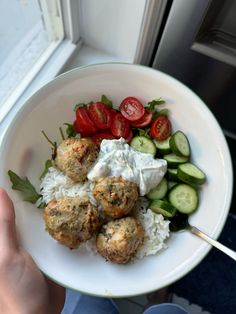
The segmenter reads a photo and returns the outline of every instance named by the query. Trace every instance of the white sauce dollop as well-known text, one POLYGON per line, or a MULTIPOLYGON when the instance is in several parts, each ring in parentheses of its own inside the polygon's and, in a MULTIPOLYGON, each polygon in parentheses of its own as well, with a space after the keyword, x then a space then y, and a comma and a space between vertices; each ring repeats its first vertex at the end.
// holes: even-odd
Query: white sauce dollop
POLYGON ((153 155, 146 153, 142 153, 135 150, 127 144, 123 138, 116 140, 103 140, 100 147, 100 152, 97 161, 88 173, 87 178, 92 181, 98 181, 107 176, 120 176, 129 181, 136 183, 139 188, 139 192, 141 196, 145 195, 161 181, 167 170, 167 164, 165 160, 161 159, 154 159, 153 155))

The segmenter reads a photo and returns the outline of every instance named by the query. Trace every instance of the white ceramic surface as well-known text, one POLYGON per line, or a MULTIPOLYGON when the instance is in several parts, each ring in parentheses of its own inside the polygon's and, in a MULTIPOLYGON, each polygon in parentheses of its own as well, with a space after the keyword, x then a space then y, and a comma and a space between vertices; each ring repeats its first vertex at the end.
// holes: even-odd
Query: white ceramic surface
POLYGON ((175 130, 180 129, 188 136, 191 144, 193 161, 202 168, 207 175, 207 183, 201 188, 200 197, 200 204, 196 213, 191 217, 190 222, 206 232, 212 237, 217 238, 223 228, 229 209, 232 190, 232 166, 227 144, 220 128, 212 114, 206 106, 195 94, 182 84, 174 79, 160 72, 146 67, 126 64, 99 64, 74 70, 58 77, 34 94, 17 114, 10 126, 3 140, 0 151, 1 168, 0 177, 0 185, 6 188, 14 201, 17 217, 17 226, 21 243, 31 254, 42 271, 48 276, 65 286, 90 294, 116 297, 136 295, 155 290, 170 284, 185 275, 200 262, 209 251, 210 246, 203 241, 187 232, 172 234, 168 242, 168 248, 155 256, 145 258, 133 264, 125 265, 115 265, 107 262, 98 255, 94 256, 80 249, 72 251, 56 242, 45 232, 42 216, 42 211, 31 204, 22 202, 19 193, 12 190, 7 174, 8 168, 21 175, 28 176, 35 186, 39 186, 39 175, 42 170, 44 161, 51 155, 50 147, 41 134, 43 128, 50 138, 60 141, 59 127, 65 122, 72 122, 74 118, 73 106, 79 102, 86 102, 99 99, 101 95, 105 94, 117 104, 126 96, 132 95, 141 99, 144 103, 158 97, 165 99, 170 112, 170 118, 175 130))

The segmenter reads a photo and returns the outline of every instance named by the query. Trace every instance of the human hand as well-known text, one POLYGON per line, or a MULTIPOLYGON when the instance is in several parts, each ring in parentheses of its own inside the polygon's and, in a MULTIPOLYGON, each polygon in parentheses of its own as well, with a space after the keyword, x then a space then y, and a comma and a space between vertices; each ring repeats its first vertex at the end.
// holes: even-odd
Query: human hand
POLYGON ((18 243, 16 234, 15 219, 15 214, 13 204, 5 191, 0 188, 0 313, 9 314, 56 314, 61 312, 65 301, 65 289, 56 284, 44 277, 31 257, 18 243))

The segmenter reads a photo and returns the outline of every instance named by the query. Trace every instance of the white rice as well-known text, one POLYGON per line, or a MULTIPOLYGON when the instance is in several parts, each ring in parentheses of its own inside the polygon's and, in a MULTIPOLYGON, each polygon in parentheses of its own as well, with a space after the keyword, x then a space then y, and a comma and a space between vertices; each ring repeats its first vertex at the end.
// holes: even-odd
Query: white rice
POLYGON ((164 219, 162 215, 153 213, 153 211, 147 208, 147 202, 143 197, 142 200, 140 199, 136 209, 136 217, 142 225, 145 231, 145 236, 143 245, 139 249, 136 254, 136 258, 141 259, 149 255, 155 255, 159 251, 167 247, 164 241, 169 237, 169 221, 164 219))
MULTIPOLYGON (((155 255, 159 251, 166 247, 165 241, 169 236, 169 221, 164 219, 162 215, 155 214, 149 209, 147 209, 148 203, 146 199, 142 197, 140 197, 137 203, 135 211, 135 216, 141 223, 145 231, 145 237, 144 242, 136 254, 135 258, 141 259, 149 255, 155 255)), ((75 183, 60 171, 53 167, 50 167, 47 173, 43 179, 40 186, 40 190, 42 197, 39 201, 47 204, 50 201, 55 198, 59 199, 67 196, 76 197, 74 196, 88 197, 92 204, 97 205, 96 201, 91 193, 95 183, 88 181, 84 183, 75 183)), ((94 254, 96 253, 96 248, 94 239, 93 239, 86 242, 83 247, 90 252, 94 254)))
POLYGON ((46 204, 54 198, 59 199, 68 196, 73 197, 77 196, 84 197, 88 197, 92 204, 97 205, 97 203, 91 192, 94 186, 94 183, 90 181, 87 181, 83 183, 76 183, 57 169, 53 167, 50 167, 47 173, 42 180, 40 187, 40 192, 42 197, 39 201, 46 204))

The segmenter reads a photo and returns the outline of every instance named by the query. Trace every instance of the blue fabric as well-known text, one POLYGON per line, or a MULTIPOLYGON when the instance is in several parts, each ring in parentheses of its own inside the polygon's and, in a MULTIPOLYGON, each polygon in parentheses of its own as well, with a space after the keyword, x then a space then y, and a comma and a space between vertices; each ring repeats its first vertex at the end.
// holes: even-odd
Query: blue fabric
MULTIPOLYGON (((78 296, 80 295, 75 293, 73 294, 67 295, 67 300, 64 308, 61 314, 121 314, 117 306, 111 299, 105 298, 101 298, 84 295, 78 296)), ((155 305, 145 310, 144 314, 189 314, 183 308, 178 305, 169 303, 162 303, 164 304, 155 305)))
POLYGON ((111 299, 105 298, 101 298, 84 295, 83 294, 80 298, 78 303, 75 309, 72 314, 119 314, 118 308, 116 306, 111 299))

